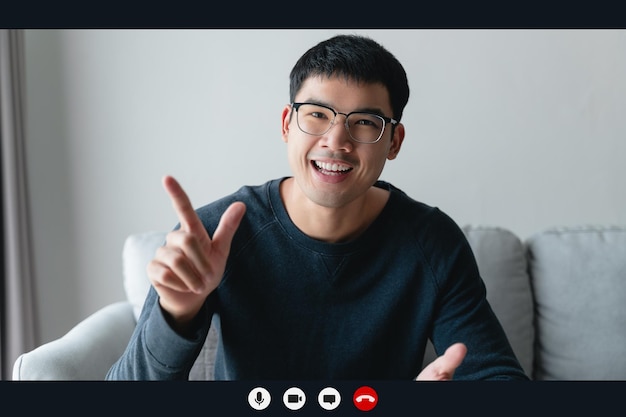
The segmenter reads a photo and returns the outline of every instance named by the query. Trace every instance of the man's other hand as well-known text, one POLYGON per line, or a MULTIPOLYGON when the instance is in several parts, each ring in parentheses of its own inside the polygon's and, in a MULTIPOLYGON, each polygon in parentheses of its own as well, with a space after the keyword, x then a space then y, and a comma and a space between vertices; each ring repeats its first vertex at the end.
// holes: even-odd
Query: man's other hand
POLYGON ((452 379, 457 367, 461 364, 467 352, 467 347, 462 343, 456 343, 447 348, 444 354, 436 359, 423 369, 416 379, 417 380, 425 380, 444 381, 452 379))

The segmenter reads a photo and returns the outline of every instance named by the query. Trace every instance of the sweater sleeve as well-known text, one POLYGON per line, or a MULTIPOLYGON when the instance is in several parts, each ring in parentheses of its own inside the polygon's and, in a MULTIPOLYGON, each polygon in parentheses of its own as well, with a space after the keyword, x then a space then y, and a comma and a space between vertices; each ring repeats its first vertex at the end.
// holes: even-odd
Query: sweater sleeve
POLYGON ((185 338, 173 330, 168 324, 158 301, 158 293, 151 286, 135 329, 124 353, 114 364, 106 375, 106 380, 183 380, 188 379, 191 368, 201 349, 209 329, 212 312, 210 306, 212 297, 208 298, 198 316, 197 325, 192 338, 185 338))
POLYGON ((426 249, 431 254, 432 268, 436 277, 438 289, 436 314, 432 329, 431 338, 438 355, 455 342, 462 342, 469 348, 465 359, 455 373, 454 379, 527 379, 514 353, 499 321, 486 298, 486 288, 480 275, 474 255, 461 229, 445 214, 439 218, 440 232, 426 249))

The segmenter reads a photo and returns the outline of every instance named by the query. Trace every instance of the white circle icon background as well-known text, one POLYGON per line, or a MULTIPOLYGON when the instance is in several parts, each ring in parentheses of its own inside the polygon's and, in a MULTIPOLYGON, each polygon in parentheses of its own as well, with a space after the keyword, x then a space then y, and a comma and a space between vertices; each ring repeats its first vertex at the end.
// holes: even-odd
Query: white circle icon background
POLYGON ((283 398, 284 405, 291 410, 299 410, 305 405, 306 401, 306 396, 304 392, 300 389, 296 387, 292 387, 285 391, 283 398))
POLYGON ((339 405, 341 401, 341 395, 336 389, 331 387, 327 387, 320 391, 318 398, 319 405, 326 410, 332 410, 336 409, 339 405))
POLYGON ((269 405, 271 401, 271 395, 266 389, 261 387, 253 388, 248 395, 248 400, 249 404, 253 409, 258 410, 262 410, 266 409, 269 405))

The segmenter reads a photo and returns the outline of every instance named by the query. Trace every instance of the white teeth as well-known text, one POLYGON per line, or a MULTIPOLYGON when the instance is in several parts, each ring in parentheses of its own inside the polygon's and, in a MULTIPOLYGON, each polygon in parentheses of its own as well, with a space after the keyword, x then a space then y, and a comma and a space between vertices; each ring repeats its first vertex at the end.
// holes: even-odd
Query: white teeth
POLYGON ((344 172, 350 170, 351 168, 347 166, 334 163, 327 163, 323 162, 315 161, 315 165, 319 168, 326 171, 339 172, 344 172))

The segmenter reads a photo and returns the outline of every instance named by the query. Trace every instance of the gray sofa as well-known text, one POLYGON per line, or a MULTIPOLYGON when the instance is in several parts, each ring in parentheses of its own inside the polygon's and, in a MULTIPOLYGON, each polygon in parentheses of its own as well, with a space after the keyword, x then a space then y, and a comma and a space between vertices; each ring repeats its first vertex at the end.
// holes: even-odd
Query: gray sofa
MULTIPOLYGON (((500 320, 525 371, 533 380, 626 380, 626 227, 587 227, 551 230, 539 233, 523 241, 506 229, 494 227, 468 227, 463 228, 473 249, 487 289, 487 297, 500 320)), ((64 336, 21 355, 14 364, 13 380, 102 380, 111 365, 122 353, 132 332, 149 285, 145 272, 145 266, 158 246, 164 242, 165 232, 147 232, 128 236, 123 249, 123 282, 127 299, 105 307, 83 320, 64 336)), ((189 377, 194 380, 211 380, 215 335, 211 331, 189 377)), ((425 362, 432 360, 434 353, 430 347, 425 362)))

